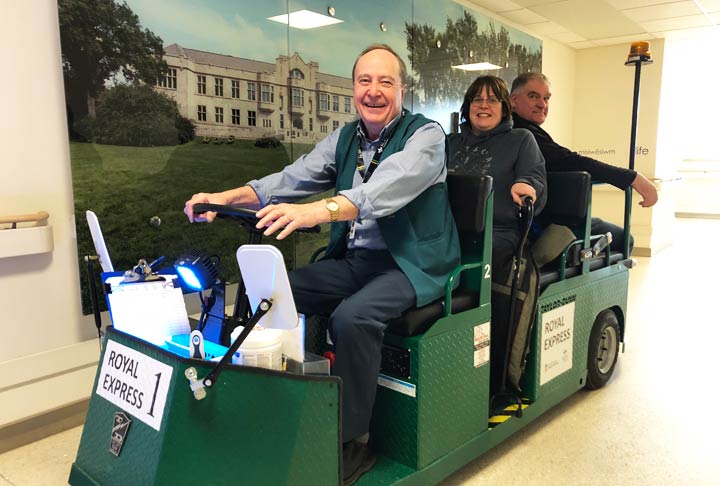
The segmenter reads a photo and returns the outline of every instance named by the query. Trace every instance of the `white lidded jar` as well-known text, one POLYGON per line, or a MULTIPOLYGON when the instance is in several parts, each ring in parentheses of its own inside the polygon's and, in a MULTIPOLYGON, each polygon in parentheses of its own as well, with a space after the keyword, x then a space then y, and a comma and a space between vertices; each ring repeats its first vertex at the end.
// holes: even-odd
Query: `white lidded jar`
MULTIPOLYGON (((233 363, 238 364, 275 370, 281 370, 282 364, 282 331, 277 329, 268 329, 257 325, 249 334, 233 357, 233 363)), ((231 332, 231 339, 233 343, 243 330, 244 326, 238 326, 231 332)))

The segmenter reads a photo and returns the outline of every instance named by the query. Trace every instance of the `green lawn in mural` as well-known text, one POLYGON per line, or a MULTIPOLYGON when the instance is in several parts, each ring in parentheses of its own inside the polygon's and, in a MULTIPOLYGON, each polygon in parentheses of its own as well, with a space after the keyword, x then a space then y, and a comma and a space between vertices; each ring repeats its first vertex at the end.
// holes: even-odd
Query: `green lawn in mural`
MULTIPOLYGON (((232 144, 203 144, 200 139, 184 145, 161 147, 124 147, 74 142, 70 144, 72 165, 79 255, 95 254, 84 212, 89 209, 97 213, 115 269, 121 271, 129 269, 141 258, 151 261, 164 255, 169 265, 182 253, 192 249, 219 256, 221 276, 231 282, 237 281, 239 273, 235 257, 236 248, 247 241, 247 232, 235 222, 220 219, 211 224, 190 224, 182 211, 185 202, 194 192, 226 190, 279 170, 291 161, 287 145, 272 149, 257 148, 252 141, 236 141, 232 144), (158 226, 149 222, 155 215, 161 220, 158 226)), ((328 236, 324 233, 319 235, 300 235, 283 242, 267 239, 267 243, 276 243, 285 256, 288 268, 305 263, 314 249, 322 245, 328 236)), ((307 152, 313 147, 293 144, 294 156, 307 152)), ((83 304, 86 313, 89 309, 84 289, 83 304)), ((82 260, 81 277, 84 285, 86 277, 82 260)))

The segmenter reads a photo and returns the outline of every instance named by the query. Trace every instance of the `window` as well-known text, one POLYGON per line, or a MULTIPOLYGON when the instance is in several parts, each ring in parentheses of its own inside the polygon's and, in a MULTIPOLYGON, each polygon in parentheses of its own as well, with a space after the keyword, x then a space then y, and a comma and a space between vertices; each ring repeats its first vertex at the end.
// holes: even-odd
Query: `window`
POLYGON ((333 120, 333 130, 337 130, 339 127, 339 121, 335 120, 334 122, 333 120))
POLYGON ((290 78, 302 80, 304 79, 304 74, 298 69, 292 69, 289 74, 290 78))
POLYGON ((251 126, 255 126, 257 125, 256 120, 256 111, 248 111, 248 125, 251 126))
POLYGON ((169 68, 167 73, 159 79, 157 84, 158 86, 175 90, 177 89, 177 68, 169 68))
POLYGON ((309 118, 309 131, 313 132, 313 119, 311 118, 309 118))
POLYGON ((257 100, 256 99, 256 83, 254 82, 248 82, 248 91, 247 89, 248 100, 253 101, 257 100))
POLYGON ((221 123, 221 125, 224 121, 224 109, 221 107, 215 107, 215 122, 217 123, 221 123))
POLYGON ((338 112, 339 112, 339 96, 335 95, 333 95, 333 110, 331 111, 338 112))
POLYGON ((320 98, 319 105, 320 103, 319 109, 322 110, 329 110, 329 94, 325 93, 320 93, 320 98))
POLYGON ((207 118, 206 117, 206 106, 204 105, 198 105, 197 112, 197 117, 198 121, 202 121, 205 122, 207 118))
POLYGON ((274 86, 267 84, 261 84, 261 102, 272 103, 274 102, 274 86))
POLYGON ((206 94, 206 76, 202 75, 198 75, 197 78, 197 90, 198 94, 206 94))
POLYGON ((284 114, 280 114, 280 119, 279 121, 280 129, 284 129, 284 114))
POLYGON ((293 128, 297 129, 298 130, 303 130, 303 119, 298 117, 299 118, 294 119, 292 125, 293 123, 293 128))
POLYGON ((321 133, 326 134, 328 131, 327 125, 326 124, 322 124, 324 125, 321 125, 320 130, 321 133))
POLYGON ((304 105, 304 97, 303 90, 299 88, 293 88, 292 91, 292 105, 296 107, 303 107, 304 105))
POLYGON ((223 97, 224 80, 223 78, 215 78, 215 96, 223 97))
POLYGON ((344 109, 345 113, 350 113, 351 111, 351 100, 349 97, 345 97, 344 100, 344 109))
POLYGON ((236 125, 240 125, 240 110, 238 109, 232 109, 231 113, 232 117, 232 124, 236 125))
POLYGON ((231 94, 232 98, 240 99, 240 81, 238 80, 231 80, 231 94))
POLYGON ((271 128, 272 126, 272 120, 270 119, 263 119, 263 127, 266 128, 271 128))

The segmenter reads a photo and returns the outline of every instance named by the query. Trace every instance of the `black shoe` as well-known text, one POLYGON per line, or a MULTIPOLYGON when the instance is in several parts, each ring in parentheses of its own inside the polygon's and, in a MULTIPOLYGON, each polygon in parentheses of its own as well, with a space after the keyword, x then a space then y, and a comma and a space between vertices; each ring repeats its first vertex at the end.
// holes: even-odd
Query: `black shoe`
POLYGON ((360 476, 370 470, 374 465, 376 461, 376 456, 370 449, 366 443, 362 443, 352 440, 343 444, 343 486, 350 486, 354 484, 360 476))

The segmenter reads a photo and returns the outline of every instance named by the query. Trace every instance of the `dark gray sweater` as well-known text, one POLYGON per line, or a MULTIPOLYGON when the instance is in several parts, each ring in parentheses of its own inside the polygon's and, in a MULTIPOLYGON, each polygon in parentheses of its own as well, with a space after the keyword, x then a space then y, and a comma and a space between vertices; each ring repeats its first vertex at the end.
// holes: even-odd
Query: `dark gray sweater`
POLYGON ((518 207, 512 199, 510 189, 514 183, 523 182, 532 186, 536 192, 535 213, 539 214, 546 202, 546 176, 544 159, 532 134, 524 129, 513 129, 512 119, 502 120, 497 127, 478 136, 473 134, 469 124, 462 124, 460 133, 448 135, 450 155, 448 166, 448 173, 488 175, 493 176, 494 199, 493 231, 514 234, 516 244, 519 239, 518 214, 518 207))

